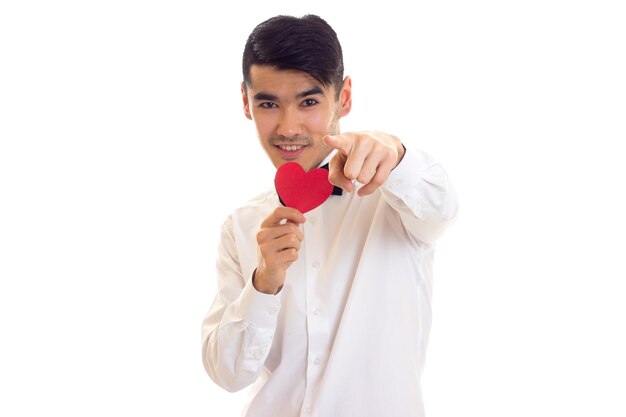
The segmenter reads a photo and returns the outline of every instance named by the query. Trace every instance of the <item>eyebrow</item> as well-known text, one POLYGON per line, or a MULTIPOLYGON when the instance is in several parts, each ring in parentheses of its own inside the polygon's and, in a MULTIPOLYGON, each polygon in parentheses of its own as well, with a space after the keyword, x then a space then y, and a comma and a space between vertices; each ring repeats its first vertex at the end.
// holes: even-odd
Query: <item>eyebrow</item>
MULTIPOLYGON (((263 92, 259 92, 253 96, 254 100, 263 101, 265 100, 270 101, 277 101, 279 98, 275 95, 263 92)), ((296 97, 298 98, 302 98, 313 95, 319 94, 323 94, 323 92, 320 88, 316 86, 297 94, 296 97)))
POLYGON ((319 94, 323 94, 322 90, 318 87, 317 86, 310 89, 300 93, 295 97, 300 98, 305 98, 303 97, 319 94))

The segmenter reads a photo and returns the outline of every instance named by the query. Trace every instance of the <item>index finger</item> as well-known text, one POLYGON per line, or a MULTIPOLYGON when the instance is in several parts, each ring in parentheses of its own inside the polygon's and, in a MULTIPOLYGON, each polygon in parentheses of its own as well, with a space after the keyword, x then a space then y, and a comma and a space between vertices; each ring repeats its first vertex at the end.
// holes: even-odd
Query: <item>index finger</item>
POLYGON ((352 149, 354 141, 346 134, 341 134, 337 135, 327 135, 323 137, 323 140, 326 145, 331 147, 340 151, 346 155, 350 153, 352 149))
POLYGON ((288 207, 277 207, 269 216, 265 218, 261 224, 261 227, 267 227, 276 226, 282 224, 284 220, 297 224, 303 223, 307 220, 302 213, 298 210, 294 208, 288 207))

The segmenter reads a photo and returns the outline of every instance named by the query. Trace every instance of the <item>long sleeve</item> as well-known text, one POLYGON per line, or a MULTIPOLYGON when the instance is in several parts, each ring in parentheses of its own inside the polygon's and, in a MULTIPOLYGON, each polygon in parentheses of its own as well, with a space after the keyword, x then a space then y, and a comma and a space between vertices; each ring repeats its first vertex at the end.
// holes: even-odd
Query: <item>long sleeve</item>
POLYGON ((223 225, 217 260, 217 292, 202 327, 202 357, 207 373, 220 387, 233 392, 252 384, 251 395, 243 413, 246 417, 343 416, 377 417, 387 415, 424 416, 420 382, 431 323, 431 295, 434 249, 431 245, 453 219, 457 210, 456 197, 442 167, 423 153, 408 150, 402 162, 392 172, 385 184, 369 196, 361 198, 355 193, 332 196, 323 204, 307 213, 302 229, 305 237, 297 260, 288 268, 283 290, 276 296, 258 293, 250 282, 258 262, 257 232, 260 224, 279 204, 275 190, 269 190, 236 209, 223 225))
POLYGON ((238 254, 237 245, 234 235, 232 218, 229 218, 222 227, 221 239, 218 251, 217 268, 218 290, 212 305, 202 324, 202 355, 204 367, 213 381, 228 391, 237 391, 244 388, 254 382, 261 372, 270 349, 276 326, 278 313, 281 306, 280 295, 269 295, 258 292, 253 286, 251 278, 243 276, 238 254))
POLYGON ((391 173, 387 181, 381 189, 384 198, 388 204, 398 212, 407 231, 413 238, 420 242, 431 244, 439 238, 449 224, 454 220, 458 210, 458 205, 455 191, 443 167, 424 152, 407 149, 403 159, 391 173))

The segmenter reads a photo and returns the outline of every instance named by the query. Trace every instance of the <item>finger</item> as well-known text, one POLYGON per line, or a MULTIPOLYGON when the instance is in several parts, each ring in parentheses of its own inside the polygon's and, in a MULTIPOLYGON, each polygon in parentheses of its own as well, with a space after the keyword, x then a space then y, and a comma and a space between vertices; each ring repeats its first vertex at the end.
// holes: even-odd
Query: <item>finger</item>
POLYGON ((353 140, 351 136, 347 135, 343 135, 327 135, 323 137, 323 140, 326 145, 334 149, 338 150, 345 155, 347 155, 351 152, 353 144, 353 140))
POLYGON ((360 183, 365 185, 369 183, 372 179, 376 173, 379 165, 381 164, 380 157, 376 155, 369 155, 365 160, 361 167, 356 179, 360 183))
POLYGON ((284 235, 291 234, 295 234, 300 240, 304 240, 304 235, 300 228, 300 223, 288 220, 276 226, 272 226, 262 230, 272 231, 274 238, 277 238, 284 235))
POLYGON ((294 249, 299 250, 301 246, 300 240, 293 234, 289 234, 273 240, 269 241, 262 246, 264 246, 262 250, 268 255, 275 254, 283 251, 289 249, 294 249))
POLYGON ((280 269, 284 269, 286 263, 287 267, 298 258, 298 250, 294 248, 289 248, 279 252, 275 252, 268 256, 264 256, 264 261, 265 267, 271 270, 280 269))
POLYGON ((286 223, 281 225, 264 228, 260 230, 257 234, 257 240, 258 244, 262 244, 269 241, 277 239, 283 236, 292 234, 296 236, 300 241, 304 239, 304 235, 298 226, 293 223, 286 223))
POLYGON ((295 235, 286 235, 274 240, 272 240, 260 245, 261 254, 267 265, 271 265, 276 266, 276 259, 281 252, 292 249, 299 251, 301 244, 300 240, 295 235))
POLYGON ((381 163, 376 169, 376 173, 367 184, 358 191, 358 195, 362 197, 368 195, 372 193, 382 185, 386 182, 392 170, 395 166, 395 161, 388 158, 381 163))
POLYGON ((295 208, 287 207, 277 207, 261 224, 261 228, 276 226, 282 224, 284 220, 294 223, 299 224, 303 223, 307 220, 302 213, 295 208))
POLYGON ((328 179, 332 184, 337 186, 348 192, 353 192, 353 185, 351 180, 344 175, 344 171, 345 157, 344 157, 338 153, 332 157, 329 163, 329 175, 328 179))
POLYGON ((344 174, 347 178, 351 179, 357 179, 361 171, 363 165, 366 159, 372 152, 372 143, 368 141, 355 142, 355 143, 349 155, 347 156, 344 168, 344 174))
POLYGON ((301 241, 296 235, 290 234, 281 237, 281 238, 275 240, 276 245, 279 252, 283 251, 287 249, 294 249, 299 250, 301 246, 301 241))
POLYGON ((297 260, 299 254, 298 250, 291 248, 293 249, 288 249, 284 250, 277 254, 276 258, 276 262, 279 264, 285 264, 289 265, 297 260))

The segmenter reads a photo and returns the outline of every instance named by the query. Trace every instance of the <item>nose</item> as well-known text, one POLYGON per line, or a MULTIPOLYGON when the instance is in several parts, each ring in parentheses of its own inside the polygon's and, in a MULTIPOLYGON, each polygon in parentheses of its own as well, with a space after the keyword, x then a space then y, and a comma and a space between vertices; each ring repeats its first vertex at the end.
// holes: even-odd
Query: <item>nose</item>
POLYGON ((277 130, 277 134, 285 137, 290 138, 302 134, 302 122, 300 118, 299 112, 295 109, 288 107, 283 109, 280 116, 278 123, 277 130))

